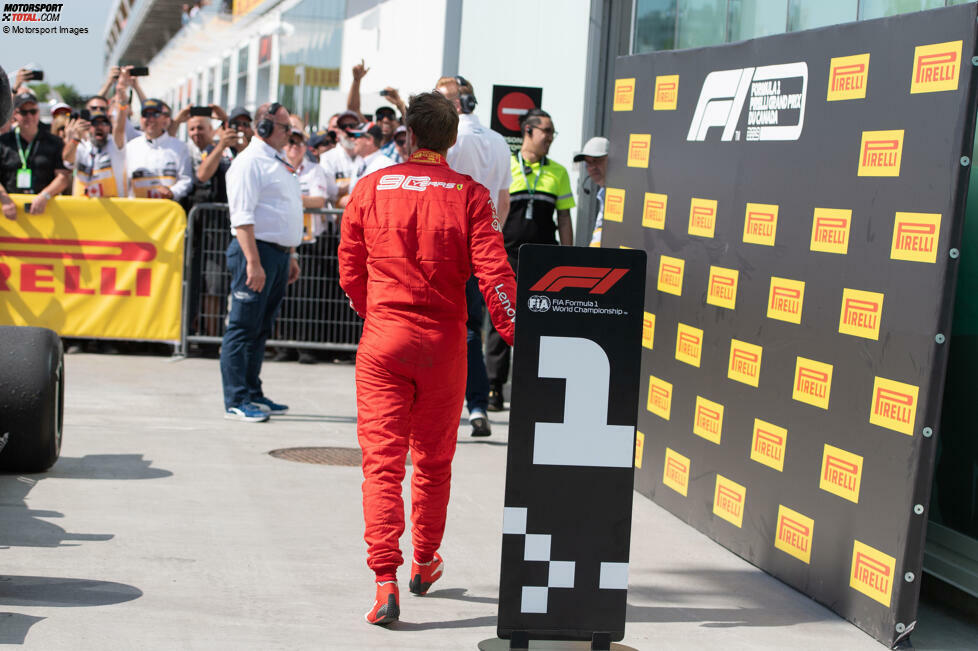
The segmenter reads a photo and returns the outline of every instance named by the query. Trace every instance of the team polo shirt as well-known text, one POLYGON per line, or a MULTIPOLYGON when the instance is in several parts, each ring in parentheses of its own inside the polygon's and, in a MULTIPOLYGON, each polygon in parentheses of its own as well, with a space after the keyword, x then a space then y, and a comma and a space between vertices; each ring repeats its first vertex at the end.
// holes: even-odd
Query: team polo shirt
POLYGON ((512 253, 523 243, 557 244, 555 210, 566 210, 575 206, 568 174, 563 166, 545 157, 540 161, 525 164, 523 171, 517 156, 513 155, 511 159, 512 182, 509 188, 510 198, 510 209, 503 230, 505 248, 512 253), (532 200, 532 211, 528 208, 532 200))
POLYGON ((129 197, 154 198, 159 197, 159 187, 166 186, 171 191, 174 200, 179 201, 190 192, 192 186, 190 154, 186 144, 164 132, 157 139, 151 139, 144 135, 128 142, 125 148, 126 161, 129 178, 129 197))
POLYGON ((39 126, 36 137, 28 144, 20 136, 19 131, 15 129, 0 136, 0 181, 8 193, 38 194, 54 180, 57 171, 65 169, 61 154, 64 141, 39 126), (17 172, 23 165, 19 152, 23 152, 28 167, 31 171, 31 185, 27 188, 17 187, 17 172))
POLYGON ((74 165, 75 175, 72 194, 76 196, 103 197, 124 197, 128 195, 124 149, 120 150, 110 135, 105 145, 100 147, 86 139, 77 146, 74 165))

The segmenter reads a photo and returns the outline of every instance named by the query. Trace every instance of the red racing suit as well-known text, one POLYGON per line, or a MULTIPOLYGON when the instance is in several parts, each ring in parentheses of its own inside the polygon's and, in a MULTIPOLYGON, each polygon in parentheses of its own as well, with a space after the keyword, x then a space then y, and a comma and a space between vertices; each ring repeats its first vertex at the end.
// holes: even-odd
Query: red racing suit
POLYGON ((375 172, 357 184, 342 218, 342 234, 338 251, 340 283, 356 312, 365 319, 356 362, 358 439, 363 452, 363 492, 367 562, 379 581, 396 579, 396 569, 404 562, 398 544, 405 527, 402 494, 406 455, 410 447, 413 468, 411 521, 415 560, 428 563, 442 541, 449 497, 451 471, 466 383, 466 281, 474 270, 495 328, 510 345, 513 341, 516 291, 514 274, 509 266, 499 223, 488 191, 468 176, 453 171, 440 154, 422 148, 408 162, 375 172))

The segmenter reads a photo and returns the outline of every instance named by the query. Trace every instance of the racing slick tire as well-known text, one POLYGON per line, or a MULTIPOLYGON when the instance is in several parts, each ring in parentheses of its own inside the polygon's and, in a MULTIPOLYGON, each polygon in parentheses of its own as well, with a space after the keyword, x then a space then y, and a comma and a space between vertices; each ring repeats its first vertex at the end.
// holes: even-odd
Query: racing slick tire
POLYGON ((28 473, 44 472, 54 465, 60 455, 63 421, 64 385, 63 349, 60 338, 54 331, 38 327, 0 326, 0 471, 28 473))

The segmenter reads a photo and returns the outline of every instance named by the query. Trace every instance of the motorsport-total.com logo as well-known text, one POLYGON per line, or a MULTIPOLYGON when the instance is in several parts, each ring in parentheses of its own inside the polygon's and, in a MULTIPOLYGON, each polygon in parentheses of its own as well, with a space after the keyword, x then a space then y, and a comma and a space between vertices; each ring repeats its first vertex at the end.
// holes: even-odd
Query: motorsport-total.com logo
POLYGON ((63 3, 52 4, 46 3, 5 3, 0 21, 5 22, 56 22, 60 20, 63 3))

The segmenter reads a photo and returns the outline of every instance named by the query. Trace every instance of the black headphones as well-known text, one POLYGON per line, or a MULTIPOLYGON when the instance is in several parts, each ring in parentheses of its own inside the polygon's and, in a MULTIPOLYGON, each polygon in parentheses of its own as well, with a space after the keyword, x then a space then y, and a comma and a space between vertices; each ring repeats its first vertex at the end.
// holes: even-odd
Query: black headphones
POLYGON ((461 90, 462 86, 472 88, 471 84, 463 77, 458 75, 454 78, 459 87, 459 97, 460 109, 463 114, 469 114, 473 112, 477 104, 477 101, 474 95, 470 93, 463 93, 461 90))
POLYGON ((269 108, 265 116, 258 123, 255 130, 259 136, 266 139, 274 133, 275 123, 271 118, 282 106, 279 102, 274 102, 269 108))

